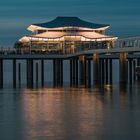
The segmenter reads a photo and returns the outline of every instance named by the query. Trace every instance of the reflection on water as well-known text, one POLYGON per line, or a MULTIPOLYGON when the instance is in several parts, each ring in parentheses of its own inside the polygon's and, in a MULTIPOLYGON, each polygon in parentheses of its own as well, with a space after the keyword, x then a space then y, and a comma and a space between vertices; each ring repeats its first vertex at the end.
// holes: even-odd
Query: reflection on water
POLYGON ((1 90, 0 93, 0 140, 112 140, 125 139, 129 140, 134 139, 138 139, 140 136, 140 95, 139 93, 140 89, 136 84, 132 87, 127 87, 122 90, 117 86, 106 85, 101 89, 96 88, 92 89, 76 88, 54 88, 33 90, 25 89, 20 91, 8 90, 1 90))

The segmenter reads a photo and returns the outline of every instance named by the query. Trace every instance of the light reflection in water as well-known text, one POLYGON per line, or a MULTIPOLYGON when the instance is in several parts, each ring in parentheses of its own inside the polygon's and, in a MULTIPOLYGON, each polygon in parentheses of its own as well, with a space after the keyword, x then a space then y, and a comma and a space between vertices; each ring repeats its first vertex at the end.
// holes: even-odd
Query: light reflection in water
POLYGON ((74 88, 52 88, 33 90, 26 89, 21 91, 17 91, 7 90, 0 91, 0 139, 13 140, 17 140, 21 139, 26 140, 86 140, 84 139, 91 140, 104 140, 121 139, 128 139, 128 140, 139 137, 140 119, 140 97, 139 93, 140 89, 134 90, 136 87, 133 89, 127 88, 122 90, 117 86, 112 87, 107 85, 101 89, 95 88, 96 89, 74 88), (7 129, 9 134, 7 136, 7 129))
POLYGON ((103 111, 103 105, 101 101, 97 99, 97 97, 93 98, 91 94, 87 94, 87 90, 85 89, 77 90, 79 89, 62 90, 64 89, 48 89, 40 91, 35 91, 25 90, 24 93, 23 100, 23 113, 25 122, 24 127, 28 134, 26 139, 30 139, 36 137, 38 137, 43 138, 41 137, 56 138, 64 139, 67 137, 71 136, 75 137, 90 136, 94 133, 98 133, 98 128, 102 129, 103 111))

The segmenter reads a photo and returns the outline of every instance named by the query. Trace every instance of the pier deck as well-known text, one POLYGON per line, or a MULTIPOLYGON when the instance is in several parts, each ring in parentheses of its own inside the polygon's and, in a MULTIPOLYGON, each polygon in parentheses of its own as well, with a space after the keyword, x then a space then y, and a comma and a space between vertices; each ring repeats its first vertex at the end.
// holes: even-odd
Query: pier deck
POLYGON ((128 40, 131 45, 127 44, 127 40, 119 40, 117 43, 121 46, 109 49, 86 49, 88 48, 82 50, 76 51, 70 54, 46 54, 42 53, 42 54, 21 53, 14 51, 11 49, 6 51, 4 50, 0 51, 1 52, 0 57, 0 88, 3 88, 3 81, 4 77, 3 66, 4 61, 2 60, 12 60, 13 62, 13 87, 15 88, 17 87, 17 83, 21 83, 21 63, 18 62, 18 66, 17 64, 17 60, 26 60, 27 74, 27 87, 29 88, 33 88, 34 86, 34 81, 33 83, 34 75, 34 71, 36 74, 36 85, 38 85, 38 76, 41 75, 41 84, 43 88, 44 86, 44 60, 52 60, 53 62, 53 80, 54 86, 63 86, 63 72, 64 74, 63 66, 64 68, 63 60, 68 60, 70 65, 69 75, 70 77, 70 86, 73 86, 78 87, 79 85, 83 85, 86 87, 91 87, 91 83, 93 83, 93 85, 112 84, 113 72, 113 60, 118 58, 119 62, 120 83, 132 83, 136 80, 140 79, 140 75, 136 75, 135 68, 140 65, 140 38, 136 38, 136 40, 135 41, 133 37, 131 43, 129 38, 128 40), (39 74, 39 67, 38 63, 34 64, 34 60, 39 60, 41 63, 41 71, 39 74), (125 41, 127 45, 123 46, 120 45, 121 43, 125 41), (91 71, 91 66, 94 66, 93 67, 93 71, 91 71), (17 69, 18 71, 18 78, 17 77, 17 69), (93 75, 93 77, 91 80, 91 75, 93 75), (93 80, 93 82, 90 81, 93 80), (36 65, 35 67, 33 66, 36 65), (19 80, 18 82, 17 79, 19 80), (91 64, 92 61, 92 65, 91 64))

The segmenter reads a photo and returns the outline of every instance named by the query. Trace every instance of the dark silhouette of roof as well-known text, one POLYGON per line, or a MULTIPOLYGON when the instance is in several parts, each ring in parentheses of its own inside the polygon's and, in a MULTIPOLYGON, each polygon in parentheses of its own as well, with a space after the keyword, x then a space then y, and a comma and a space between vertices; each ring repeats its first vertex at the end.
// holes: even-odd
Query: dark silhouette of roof
POLYGON ((36 24, 32 24, 34 25, 47 28, 51 28, 64 27, 70 26, 75 27, 80 27, 91 28, 95 29, 110 26, 106 24, 100 24, 92 23, 79 19, 81 18, 75 17, 59 17, 61 16, 57 17, 53 20, 49 22, 42 23, 36 24))

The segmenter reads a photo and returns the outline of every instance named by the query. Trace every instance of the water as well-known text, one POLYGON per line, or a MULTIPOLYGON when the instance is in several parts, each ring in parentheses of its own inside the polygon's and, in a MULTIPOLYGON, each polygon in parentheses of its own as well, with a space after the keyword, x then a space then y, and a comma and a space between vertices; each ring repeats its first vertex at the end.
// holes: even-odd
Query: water
POLYGON ((26 89, 18 90, 10 90, 6 89, 0 91, 0 139, 3 140, 94 140, 121 140, 128 139, 126 140, 139 139, 140 137, 140 89, 137 83, 136 84, 125 89, 120 89, 116 84, 112 87, 105 87, 102 89, 95 88, 90 90, 82 88, 55 88, 57 89, 52 88, 33 90, 26 89))
MULTIPOLYGON (((140 83, 136 82, 131 86, 128 86, 122 89, 118 85, 118 74, 119 69, 118 64, 118 60, 113 60, 113 86, 105 85, 101 88, 97 88, 95 87, 90 89, 80 88, 71 88, 65 85, 69 80, 69 65, 68 61, 64 61, 64 88, 52 88, 51 89, 52 85, 48 86, 46 83, 51 82, 52 84, 52 61, 45 61, 45 85, 46 88, 33 89, 33 90, 26 89, 26 65, 25 60, 18 60, 17 63, 21 63, 22 82, 21 89, 13 90, 12 87, 12 60, 4 60, 4 89, 0 91, 0 140, 87 140, 117 140, 121 140, 128 139, 126 140, 139 139, 140 137, 140 83)), ((40 67, 40 61, 36 60, 34 64, 38 62, 40 67)), ((39 80, 40 83, 40 77, 39 80)))

